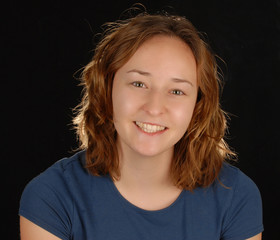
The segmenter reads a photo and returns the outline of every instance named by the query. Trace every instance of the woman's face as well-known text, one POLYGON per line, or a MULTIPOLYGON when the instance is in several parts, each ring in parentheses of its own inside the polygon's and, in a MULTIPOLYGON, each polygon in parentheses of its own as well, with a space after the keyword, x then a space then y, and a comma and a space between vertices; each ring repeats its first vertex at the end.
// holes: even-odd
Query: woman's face
POLYGON ((131 151, 139 155, 151 157, 173 152, 174 145, 179 141, 186 131, 191 120, 197 97, 197 75, 196 62, 192 52, 188 45, 178 38, 165 36, 156 36, 143 43, 130 60, 117 71, 114 77, 112 95, 114 122, 116 130, 118 134, 117 141, 118 146, 123 151, 131 151))

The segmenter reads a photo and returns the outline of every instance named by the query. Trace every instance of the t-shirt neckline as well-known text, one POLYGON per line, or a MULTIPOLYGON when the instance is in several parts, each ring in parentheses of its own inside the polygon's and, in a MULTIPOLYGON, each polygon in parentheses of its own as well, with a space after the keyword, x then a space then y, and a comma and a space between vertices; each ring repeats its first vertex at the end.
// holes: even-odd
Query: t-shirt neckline
POLYGON ((168 206, 164 208, 157 210, 147 210, 139 207, 135 205, 126 199, 119 191, 113 181, 109 174, 108 176, 107 174, 108 180, 108 182, 112 191, 116 196, 119 201, 123 206, 123 207, 132 209, 132 210, 145 214, 159 214, 166 213, 170 211, 179 204, 179 203, 182 199, 184 195, 185 190, 182 190, 178 197, 168 206))

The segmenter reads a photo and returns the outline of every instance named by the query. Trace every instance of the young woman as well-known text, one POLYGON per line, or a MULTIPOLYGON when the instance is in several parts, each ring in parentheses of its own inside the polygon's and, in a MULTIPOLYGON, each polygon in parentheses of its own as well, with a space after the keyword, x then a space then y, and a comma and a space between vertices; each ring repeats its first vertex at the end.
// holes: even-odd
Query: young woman
POLYGON ((74 120, 81 143, 82 151, 69 158, 62 159, 30 182, 23 193, 19 210, 22 240, 43 239, 80 240, 84 239, 173 240, 182 239, 199 240, 205 239, 214 240, 242 240, 246 239, 259 240, 263 231, 261 197, 255 184, 238 169, 226 163, 232 153, 223 139, 226 127, 225 116, 219 105, 219 82, 215 58, 192 24, 182 16, 150 15, 145 13, 124 21, 111 24, 97 47, 92 61, 84 68, 82 79, 84 86, 84 96, 77 115, 74 120))

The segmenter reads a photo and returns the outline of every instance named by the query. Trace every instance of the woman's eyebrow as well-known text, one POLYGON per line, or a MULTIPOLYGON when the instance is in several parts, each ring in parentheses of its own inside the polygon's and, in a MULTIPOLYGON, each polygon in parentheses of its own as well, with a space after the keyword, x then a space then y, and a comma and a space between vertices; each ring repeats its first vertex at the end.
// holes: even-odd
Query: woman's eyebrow
POLYGON ((133 69, 127 72, 128 73, 137 73, 141 75, 147 76, 151 76, 151 73, 139 70, 135 69, 133 69))
POLYGON ((194 84, 190 81, 186 79, 176 78, 175 78, 170 79, 174 82, 179 83, 187 83, 191 85, 192 87, 193 85, 194 84))
MULTIPOLYGON (((151 73, 136 69, 132 69, 132 70, 127 71, 127 73, 137 73, 144 76, 149 76, 153 75, 151 73)), ((172 81, 178 83, 186 83, 192 86, 193 86, 193 83, 190 81, 186 79, 177 78, 175 77, 176 78, 171 78, 172 81)))

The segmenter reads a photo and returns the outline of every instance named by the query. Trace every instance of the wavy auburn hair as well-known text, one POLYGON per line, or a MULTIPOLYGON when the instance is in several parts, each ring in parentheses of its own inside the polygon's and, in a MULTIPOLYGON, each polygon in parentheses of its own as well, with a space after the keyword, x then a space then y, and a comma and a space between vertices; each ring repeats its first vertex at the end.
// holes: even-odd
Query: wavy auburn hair
POLYGON ((156 35, 176 37, 184 41, 191 49, 196 60, 198 81, 198 96, 192 119, 184 136, 175 144, 170 173, 175 185, 180 188, 191 190, 199 186, 204 187, 209 186, 217 177, 225 160, 234 154, 229 148, 224 140, 226 125, 225 113, 221 110, 219 103, 219 81, 216 60, 208 46, 193 25, 185 17, 163 14, 152 15, 143 13, 132 18, 108 24, 102 39, 96 47, 94 57, 84 69, 81 76, 82 83, 84 87, 82 102, 76 107, 77 113, 73 121, 80 141, 80 149, 86 149, 86 168, 94 175, 110 174, 113 179, 118 179, 120 175, 118 153, 116 145, 117 134, 114 126, 112 100, 112 85, 115 73, 129 60, 139 47, 148 39, 156 35))

